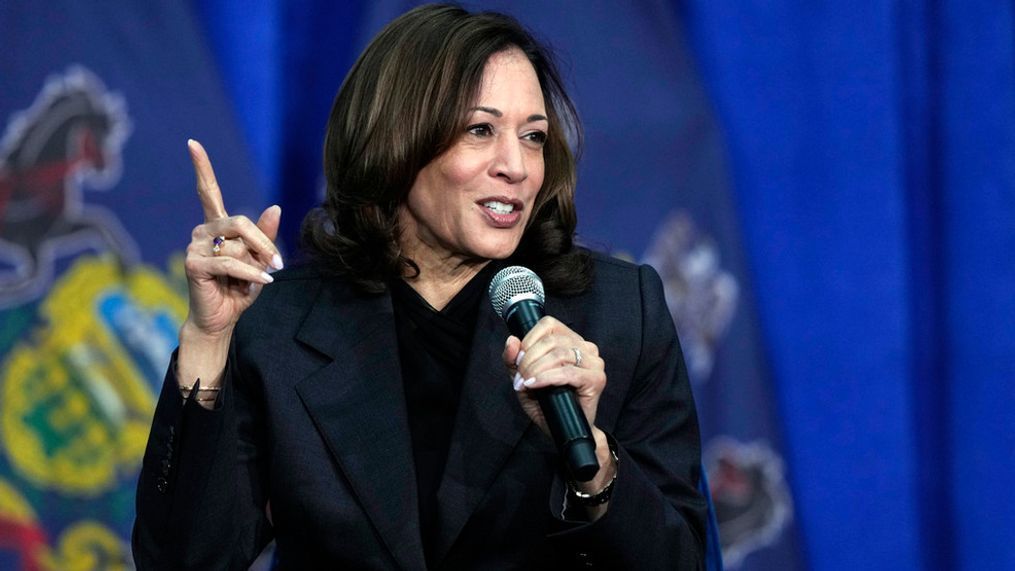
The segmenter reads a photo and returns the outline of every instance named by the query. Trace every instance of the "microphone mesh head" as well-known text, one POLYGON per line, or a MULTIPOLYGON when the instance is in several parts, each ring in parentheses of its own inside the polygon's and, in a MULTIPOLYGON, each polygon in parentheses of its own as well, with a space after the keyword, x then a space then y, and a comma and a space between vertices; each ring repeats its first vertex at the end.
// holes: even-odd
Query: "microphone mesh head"
POLYGON ((495 312, 503 318, 507 318, 506 312, 517 302, 526 299, 535 299, 541 306, 545 301, 545 295, 542 281, 536 274, 527 268, 520 266, 510 266, 501 270, 492 278, 489 288, 489 296, 495 312))

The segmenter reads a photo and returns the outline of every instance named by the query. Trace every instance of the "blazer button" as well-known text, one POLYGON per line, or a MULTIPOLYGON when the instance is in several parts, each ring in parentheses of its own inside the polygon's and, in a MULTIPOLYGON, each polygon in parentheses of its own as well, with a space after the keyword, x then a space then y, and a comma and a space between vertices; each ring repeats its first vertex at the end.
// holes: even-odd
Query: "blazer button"
POLYGON ((156 481, 156 487, 157 491, 161 493, 165 493, 168 488, 168 481, 163 477, 159 477, 156 481))

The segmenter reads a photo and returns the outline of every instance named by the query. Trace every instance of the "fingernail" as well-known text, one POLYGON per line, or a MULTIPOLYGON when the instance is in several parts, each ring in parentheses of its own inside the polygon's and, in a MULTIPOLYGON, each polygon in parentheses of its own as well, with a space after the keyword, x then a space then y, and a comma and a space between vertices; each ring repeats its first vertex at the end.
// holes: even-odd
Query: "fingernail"
POLYGON ((522 384, 527 387, 531 387, 534 383, 535 385, 536 380, 535 378, 531 378, 526 380, 522 384))
POLYGON ((283 261, 280 255, 276 253, 273 256, 271 262, 271 266, 277 270, 280 270, 284 268, 283 261))
POLYGON ((514 376, 513 383, 514 390, 517 391, 521 390, 523 381, 523 377, 517 371, 514 376))
POLYGON ((271 283, 275 280, 274 279, 271 275, 267 273, 262 271, 261 274, 262 279, 264 279, 267 283, 271 283))
POLYGON ((525 353, 525 351, 524 350, 520 350, 516 358, 515 363, 516 367, 520 365, 520 363, 524 357, 525 353))
POLYGON ((260 285, 255 282, 251 282, 248 286, 248 294, 252 294, 256 293, 259 289, 260 285))

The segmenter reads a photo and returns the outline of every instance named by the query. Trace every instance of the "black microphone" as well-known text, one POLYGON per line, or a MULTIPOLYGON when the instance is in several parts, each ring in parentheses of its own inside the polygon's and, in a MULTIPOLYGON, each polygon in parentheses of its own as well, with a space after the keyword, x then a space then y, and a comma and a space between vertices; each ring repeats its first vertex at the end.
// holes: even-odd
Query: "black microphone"
MULTIPOLYGON (((537 389, 536 396, 559 453, 563 458, 573 480, 583 482, 592 480, 599 469, 594 440, 587 420, 577 401, 574 389, 569 386, 555 386, 537 389)), ((544 315, 544 304, 545 296, 542 281, 534 272, 522 266, 511 266, 501 270, 492 278, 489 288, 489 296, 494 309, 505 321, 510 332, 521 339, 529 332, 544 315)))

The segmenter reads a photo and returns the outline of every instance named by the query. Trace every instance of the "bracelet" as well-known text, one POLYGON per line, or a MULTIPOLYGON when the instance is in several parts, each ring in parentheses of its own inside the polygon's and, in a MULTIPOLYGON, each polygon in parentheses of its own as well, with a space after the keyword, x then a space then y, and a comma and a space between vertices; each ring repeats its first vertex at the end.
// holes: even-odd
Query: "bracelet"
POLYGON ((209 392, 213 393, 212 395, 203 397, 199 396, 194 396, 192 399, 198 402, 213 402, 218 400, 218 393, 221 389, 221 387, 199 387, 200 379, 197 379, 194 384, 188 386, 182 385, 178 387, 182 394, 181 395, 185 402, 194 392, 195 385, 197 387, 197 395, 209 392))
POLYGON ((604 488, 597 492, 593 493, 582 492, 574 481, 568 481, 568 486, 571 497, 577 505, 588 507, 598 506, 606 503, 609 501, 616 482, 619 469, 619 457, 616 452, 614 444, 610 440, 609 445, 610 453, 615 463, 615 471, 612 479, 604 488))
MULTIPOLYGON (((198 390, 199 392, 208 391, 220 391, 222 387, 199 387, 198 390)), ((189 386, 178 386, 181 391, 191 392, 194 388, 194 384, 189 386)))

